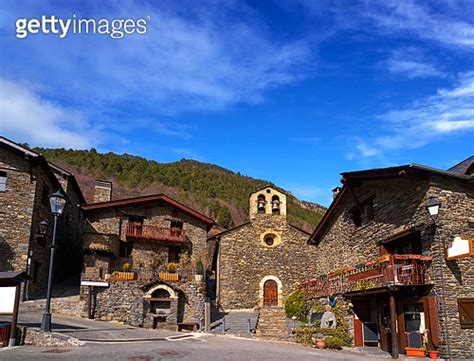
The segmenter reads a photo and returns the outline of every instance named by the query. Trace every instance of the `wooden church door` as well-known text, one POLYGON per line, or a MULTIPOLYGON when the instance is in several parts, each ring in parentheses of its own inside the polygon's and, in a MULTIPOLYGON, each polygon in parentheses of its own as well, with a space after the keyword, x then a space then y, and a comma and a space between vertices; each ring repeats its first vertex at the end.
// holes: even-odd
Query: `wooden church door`
POLYGON ((277 283, 273 280, 267 280, 264 284, 264 306, 277 306, 278 304, 278 287, 277 283))

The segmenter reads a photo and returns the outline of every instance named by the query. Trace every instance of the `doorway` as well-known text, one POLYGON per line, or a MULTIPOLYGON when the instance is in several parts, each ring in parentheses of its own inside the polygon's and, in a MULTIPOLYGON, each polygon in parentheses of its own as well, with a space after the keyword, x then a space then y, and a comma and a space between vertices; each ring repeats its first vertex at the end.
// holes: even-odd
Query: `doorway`
POLYGON ((264 300, 263 305, 268 307, 269 306, 278 306, 278 286, 276 281, 272 280, 267 280, 264 284, 264 293, 263 298, 264 300))

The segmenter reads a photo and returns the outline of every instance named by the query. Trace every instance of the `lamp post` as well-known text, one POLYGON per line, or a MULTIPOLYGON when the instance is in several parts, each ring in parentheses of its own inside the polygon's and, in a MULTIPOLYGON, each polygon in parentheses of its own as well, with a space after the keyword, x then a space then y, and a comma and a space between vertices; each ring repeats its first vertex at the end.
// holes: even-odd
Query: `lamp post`
POLYGON ((53 232, 52 238, 52 242, 50 254, 50 260, 48 278, 47 292, 47 296, 46 303, 42 319, 41 327, 41 331, 46 332, 51 332, 51 316, 50 309, 51 297, 52 281, 54 266, 54 259, 56 248, 56 237, 57 219, 62 213, 64 209, 66 203, 66 199, 64 195, 58 190, 58 191, 50 195, 49 196, 51 211, 54 217, 53 232))
MULTIPOLYGON (((441 308, 443 313, 444 323, 444 330, 446 346, 446 352, 449 360, 451 358, 450 354, 449 333, 447 323, 446 303, 445 288, 443 265, 444 260, 443 249, 444 249, 442 239, 438 236, 438 254, 439 270, 441 283, 442 295, 442 299, 441 308)), ((432 220, 431 235, 431 243, 433 244, 435 240, 436 224, 436 219, 438 215, 441 204, 436 197, 432 196, 427 200, 426 207, 432 220)))

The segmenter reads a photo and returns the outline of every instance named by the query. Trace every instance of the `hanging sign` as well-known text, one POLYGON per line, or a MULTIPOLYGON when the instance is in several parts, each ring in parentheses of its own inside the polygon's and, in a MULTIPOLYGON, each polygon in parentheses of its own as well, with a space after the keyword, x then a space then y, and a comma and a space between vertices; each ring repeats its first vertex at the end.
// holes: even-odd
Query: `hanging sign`
POLYGON ((457 235, 452 242, 448 243, 446 251, 447 257, 448 260, 452 260, 472 256, 473 254, 472 239, 463 238, 457 235))
POLYGON ((15 302, 16 286, 12 286, 14 287, 0 287, 0 314, 9 315, 13 314, 15 302))

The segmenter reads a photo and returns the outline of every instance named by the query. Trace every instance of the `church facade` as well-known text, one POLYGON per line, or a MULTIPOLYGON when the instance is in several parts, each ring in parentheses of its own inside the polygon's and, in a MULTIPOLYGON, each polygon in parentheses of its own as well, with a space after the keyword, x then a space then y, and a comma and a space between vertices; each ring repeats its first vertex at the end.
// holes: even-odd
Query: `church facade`
POLYGON ((214 266, 216 273, 216 302, 222 310, 227 311, 247 309, 258 309, 269 306, 274 307, 283 307, 286 299, 291 292, 297 290, 305 279, 315 271, 316 266, 313 261, 316 251, 313 247, 307 247, 308 233, 288 223, 287 218, 287 198, 285 194, 271 187, 266 187, 251 194, 249 208, 249 222, 243 224, 215 235, 210 241, 215 242, 215 255, 214 266))

